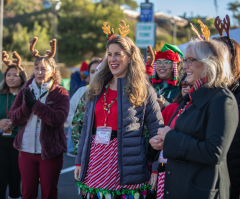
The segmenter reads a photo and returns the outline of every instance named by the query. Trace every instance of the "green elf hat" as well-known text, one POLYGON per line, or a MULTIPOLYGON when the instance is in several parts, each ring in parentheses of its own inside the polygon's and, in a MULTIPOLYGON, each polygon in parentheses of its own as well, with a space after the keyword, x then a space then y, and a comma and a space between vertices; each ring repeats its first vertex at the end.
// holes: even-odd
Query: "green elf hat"
MULTIPOLYGON (((165 59, 173 61, 174 74, 174 78, 173 81, 169 80, 167 80, 168 85, 169 84, 173 84, 171 85, 176 86, 178 77, 177 67, 177 63, 181 62, 180 61, 180 56, 184 57, 183 56, 183 54, 179 48, 175 45, 165 44, 161 50, 157 52, 156 51, 155 57, 155 61, 158 59, 165 59)), ((161 79, 157 80, 156 79, 156 66, 154 63, 153 70, 152 83, 158 83, 162 81, 161 79)))

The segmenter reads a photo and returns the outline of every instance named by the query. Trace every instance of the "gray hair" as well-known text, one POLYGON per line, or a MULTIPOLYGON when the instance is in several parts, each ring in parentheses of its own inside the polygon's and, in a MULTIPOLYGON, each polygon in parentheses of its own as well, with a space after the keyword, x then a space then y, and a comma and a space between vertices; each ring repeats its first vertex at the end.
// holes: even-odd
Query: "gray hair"
POLYGON ((210 45, 206 42, 204 41, 200 41, 197 39, 190 41, 186 48, 185 53, 190 49, 194 57, 195 58, 199 61, 203 63, 204 70, 202 76, 203 77, 208 77, 208 82, 205 86, 212 87, 225 87, 229 86, 233 84, 234 80, 233 76, 231 72, 230 59, 230 55, 227 47, 221 42, 214 40, 210 40, 210 45), (217 58, 214 54, 210 46, 211 45, 212 47, 215 51, 217 55, 217 58))

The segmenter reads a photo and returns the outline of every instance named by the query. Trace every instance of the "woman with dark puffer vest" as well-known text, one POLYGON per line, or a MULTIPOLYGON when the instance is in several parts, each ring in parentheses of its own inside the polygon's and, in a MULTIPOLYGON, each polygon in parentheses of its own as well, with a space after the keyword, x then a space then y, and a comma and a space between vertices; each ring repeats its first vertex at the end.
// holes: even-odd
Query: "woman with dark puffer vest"
POLYGON ((22 126, 15 138, 14 143, 14 147, 19 150, 19 165, 22 181, 22 191, 23 199, 32 199, 38 197, 38 189, 39 179, 40 177, 41 191, 41 195, 42 199, 57 199, 58 195, 58 191, 57 186, 59 177, 63 163, 63 152, 67 152, 66 140, 64 132, 64 123, 67 118, 69 110, 69 96, 67 90, 58 85, 61 81, 61 77, 56 64, 53 58, 56 51, 56 41, 55 39, 50 42, 51 51, 46 51, 47 56, 40 56, 37 50, 33 50, 37 40, 36 36, 34 39, 30 41, 30 50, 32 54, 36 59, 34 65, 34 73, 32 77, 25 85, 18 95, 10 113, 10 117, 14 125, 22 126))
MULTIPOLYGON (((157 132, 159 128, 163 127, 163 122, 160 108, 157 102, 157 97, 154 90, 151 86, 145 73, 145 67, 139 50, 133 42, 124 32, 128 32, 125 22, 121 21, 121 25, 124 29, 121 35, 116 36, 112 33, 106 30, 107 35, 109 39, 107 43, 107 58, 102 62, 100 70, 96 74, 90 84, 88 91, 88 99, 84 116, 84 122, 79 143, 76 161, 75 178, 80 192, 85 195, 90 196, 95 198, 105 196, 105 198, 120 197, 138 198, 146 195, 151 188, 149 183, 150 177, 150 172, 148 168, 148 163, 146 159, 146 142, 143 133, 143 127, 145 122, 150 136, 153 137, 157 132)), ((105 21, 103 29, 107 26, 105 21)))

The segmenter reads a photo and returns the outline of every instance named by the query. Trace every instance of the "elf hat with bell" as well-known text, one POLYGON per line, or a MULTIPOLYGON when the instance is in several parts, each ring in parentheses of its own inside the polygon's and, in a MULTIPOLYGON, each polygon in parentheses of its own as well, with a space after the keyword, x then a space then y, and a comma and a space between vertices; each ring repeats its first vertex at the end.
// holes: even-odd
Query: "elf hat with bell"
MULTIPOLYGON (((173 80, 174 81, 168 82, 174 86, 177 84, 178 74, 177 67, 177 63, 181 62, 180 61, 180 56, 184 57, 183 56, 183 54, 179 48, 175 45, 165 44, 161 50, 155 53, 155 61, 159 59, 166 59, 172 61, 173 61, 174 76, 173 80)), ((158 83, 162 81, 161 79, 157 80, 156 79, 157 74, 156 73, 156 66, 154 63, 153 70, 152 83, 158 83)), ((168 81, 170 81, 169 79, 168 81)))

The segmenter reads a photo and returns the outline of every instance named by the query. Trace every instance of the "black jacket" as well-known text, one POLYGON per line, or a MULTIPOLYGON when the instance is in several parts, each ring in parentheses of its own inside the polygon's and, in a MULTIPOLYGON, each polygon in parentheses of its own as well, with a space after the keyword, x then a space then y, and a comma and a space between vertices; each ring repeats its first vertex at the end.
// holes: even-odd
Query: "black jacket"
MULTIPOLYGON (((151 86, 148 86, 148 98, 146 103, 139 107, 134 107, 124 95, 123 93, 123 89, 126 82, 126 78, 119 78, 117 85, 117 97, 118 119, 117 141, 118 149, 118 167, 120 174, 120 185, 128 185, 144 183, 150 179, 150 172, 148 168, 148 164, 146 158, 146 142, 143 133, 144 122, 146 123, 150 137, 157 135, 158 128, 159 128, 164 126, 160 108, 157 102, 157 97, 154 90, 151 86)), ((75 161, 76 164, 81 164, 81 170, 80 181, 83 182, 87 171, 90 153, 91 140, 92 130, 94 122, 94 114, 95 106, 102 93, 95 97, 94 101, 87 102, 86 109, 84 116, 84 122, 79 143, 76 160, 75 161)), ((103 89, 104 89, 106 84, 112 79, 112 75, 107 75, 103 89)))
MULTIPOLYGON (((228 89, 220 88, 210 88, 202 87, 191 94, 193 102, 191 106, 186 109, 178 118, 176 121, 174 129, 167 133, 165 138, 163 152, 165 158, 168 158, 166 169, 164 199, 228 199, 230 186, 226 156, 235 133, 238 123, 238 108, 235 97, 228 89)), ((185 95, 177 110, 169 122, 170 124, 177 111, 183 107, 189 99, 189 95, 185 95)))
MULTIPOLYGON (((230 179, 231 185, 231 197, 234 198, 235 198, 240 195, 240 125, 238 122, 238 126, 233 140, 228 153, 227 156, 227 161, 230 179)), ((235 97, 237 101, 238 105, 238 109, 239 111, 240 103, 240 91, 239 80, 233 87, 231 90, 235 97)))

